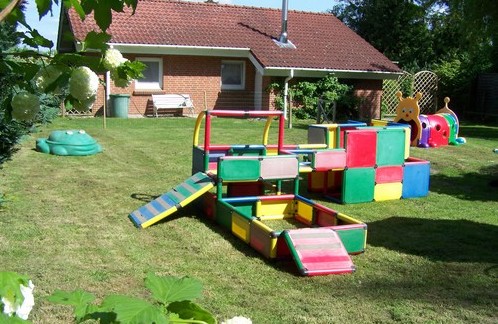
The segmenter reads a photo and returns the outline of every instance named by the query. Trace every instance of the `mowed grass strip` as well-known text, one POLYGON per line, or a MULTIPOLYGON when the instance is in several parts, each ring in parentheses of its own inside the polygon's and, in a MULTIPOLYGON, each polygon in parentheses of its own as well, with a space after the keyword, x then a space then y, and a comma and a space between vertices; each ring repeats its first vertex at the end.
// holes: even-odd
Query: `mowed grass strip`
MULTIPOLYGON (((431 161, 431 184, 429 197, 424 198, 349 205, 338 205, 322 199, 319 195, 302 194, 368 224, 368 241, 366 253, 352 258, 358 270, 352 275, 313 277, 299 277, 292 262, 267 260, 240 240, 203 216, 196 208, 189 206, 146 229, 136 229, 128 218, 129 213, 181 183, 191 175, 192 139, 195 120, 190 118, 108 119, 106 130, 100 118, 79 119, 61 118, 23 142, 18 153, 1 170, 0 192, 5 195, 6 202, 0 212, 0 270, 18 272, 30 276, 35 284, 35 307, 31 316, 34 323, 69 323, 73 316, 70 308, 46 302, 45 297, 56 290, 85 289, 100 298, 109 294, 122 294, 149 298, 142 281, 149 270, 161 275, 190 276, 202 280, 204 287, 203 298, 197 301, 221 320, 238 315, 249 317, 256 323, 390 323, 496 323, 498 311, 498 188, 489 185, 498 178, 498 155, 491 151, 498 146, 498 127, 463 123, 459 134, 467 138, 467 144, 430 149, 411 148, 411 155, 431 161), (104 153, 85 157, 63 157, 39 153, 34 150, 36 137, 45 137, 54 129, 84 129, 104 147, 104 153)), ((213 122, 213 144, 261 144, 265 121, 215 118, 213 122)), ((294 122, 294 127, 286 130, 286 144, 307 143, 307 122, 294 122)), ((277 123, 273 123, 269 141, 275 144, 277 123)))

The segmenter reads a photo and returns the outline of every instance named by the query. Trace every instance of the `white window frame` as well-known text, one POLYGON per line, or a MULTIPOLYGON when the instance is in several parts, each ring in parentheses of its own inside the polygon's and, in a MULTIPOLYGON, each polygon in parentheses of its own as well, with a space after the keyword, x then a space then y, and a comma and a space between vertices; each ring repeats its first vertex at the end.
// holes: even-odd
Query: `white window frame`
POLYGON ((244 90, 245 88, 246 62, 241 60, 224 60, 220 63, 222 64, 221 68, 220 77, 221 75, 220 81, 220 85, 222 90, 244 90), (223 80, 222 76, 223 68, 223 64, 240 64, 241 66, 241 84, 235 85, 224 85, 222 81, 223 80))
POLYGON ((140 90, 162 90, 163 88, 163 60, 162 58, 154 57, 138 57, 137 56, 136 61, 147 62, 155 62, 159 63, 158 66, 158 82, 143 82, 139 80, 135 80, 135 89, 140 90))

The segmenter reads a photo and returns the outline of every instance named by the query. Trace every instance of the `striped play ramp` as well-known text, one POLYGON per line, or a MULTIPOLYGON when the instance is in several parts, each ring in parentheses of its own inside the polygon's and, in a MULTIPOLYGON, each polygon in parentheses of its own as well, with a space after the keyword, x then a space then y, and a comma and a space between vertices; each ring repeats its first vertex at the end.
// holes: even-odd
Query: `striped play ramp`
POLYGON ((340 238, 334 230, 326 228, 304 228, 300 229, 285 230, 283 234, 288 246, 301 274, 307 276, 311 276, 333 274, 350 273, 354 271, 355 267, 340 238))
POLYGON ((213 179, 203 172, 198 172, 179 185, 147 204, 141 207, 130 214, 129 217, 136 227, 141 228, 145 228, 172 214, 182 207, 187 205, 215 186, 213 179))

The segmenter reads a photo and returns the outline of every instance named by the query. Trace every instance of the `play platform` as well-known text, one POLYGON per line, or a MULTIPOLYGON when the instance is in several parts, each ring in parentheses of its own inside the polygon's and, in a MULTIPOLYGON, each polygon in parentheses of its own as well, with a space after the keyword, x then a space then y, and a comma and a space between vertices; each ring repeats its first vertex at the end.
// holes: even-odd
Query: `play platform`
POLYGON ((315 202, 300 195, 300 179, 307 179, 309 192, 320 192, 326 197, 341 203, 357 203, 426 196, 428 191, 430 162, 409 157, 409 126, 397 124, 374 126, 352 121, 342 124, 309 125, 307 144, 285 144, 283 115, 281 111, 205 111, 199 114, 194 128, 192 159, 192 176, 183 183, 130 214, 130 218, 137 227, 145 228, 172 214, 180 208, 197 199, 203 214, 240 239, 267 258, 277 260, 293 259, 300 274, 307 276, 350 273, 356 270, 350 256, 363 253, 366 249, 367 225, 356 219, 315 202), (222 117, 255 120, 265 119, 262 141, 258 143, 212 143, 212 119, 222 117), (274 120, 278 121, 278 135, 272 137, 277 144, 268 144, 271 125, 274 120))

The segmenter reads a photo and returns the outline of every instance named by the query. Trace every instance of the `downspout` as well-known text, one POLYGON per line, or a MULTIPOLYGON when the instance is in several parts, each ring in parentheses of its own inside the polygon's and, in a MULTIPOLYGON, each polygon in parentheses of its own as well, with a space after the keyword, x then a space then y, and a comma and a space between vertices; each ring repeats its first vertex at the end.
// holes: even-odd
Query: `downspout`
MULTIPOLYGON (((108 107, 109 102, 111 85, 110 81, 111 79, 110 75, 110 71, 106 71, 105 76, 105 98, 104 98, 106 106, 108 107)), ((107 112, 105 110, 104 113, 104 117, 105 117, 107 112)))
POLYGON ((294 69, 290 69, 290 75, 284 79, 284 105, 283 109, 284 113, 284 118, 287 119, 288 98, 288 83, 294 76, 294 69))

